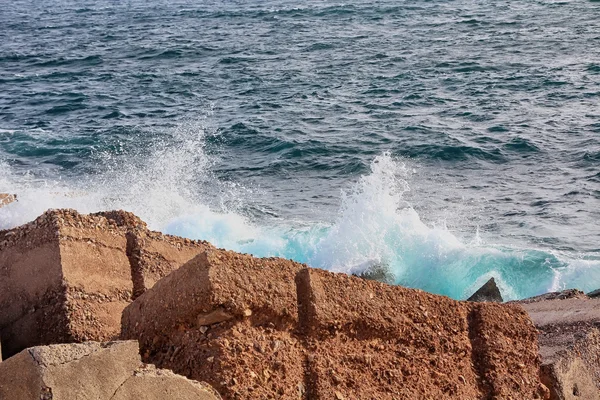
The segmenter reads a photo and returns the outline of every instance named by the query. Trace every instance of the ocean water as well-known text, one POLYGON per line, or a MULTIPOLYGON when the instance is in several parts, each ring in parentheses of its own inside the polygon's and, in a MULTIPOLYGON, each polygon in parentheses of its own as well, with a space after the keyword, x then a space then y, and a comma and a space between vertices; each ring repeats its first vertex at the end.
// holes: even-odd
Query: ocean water
POLYGON ((327 270, 358 274, 374 270, 386 281, 463 299, 494 276, 507 300, 573 287, 587 291, 600 288, 600 9, 598 1, 474 1, 470 0, 364 1, 173 1, 101 0, 88 4, 55 0, 45 2, 18 0, 0 11, 0 192, 18 193, 19 202, 0 209, 0 230, 30 221, 49 208, 69 207, 84 212, 121 208, 137 213, 155 230, 213 242, 217 246, 262 256, 285 256, 327 270))

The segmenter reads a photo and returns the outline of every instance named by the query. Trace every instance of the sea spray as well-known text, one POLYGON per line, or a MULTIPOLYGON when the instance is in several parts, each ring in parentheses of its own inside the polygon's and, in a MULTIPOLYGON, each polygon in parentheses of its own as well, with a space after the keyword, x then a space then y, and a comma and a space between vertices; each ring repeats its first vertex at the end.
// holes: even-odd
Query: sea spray
POLYGON ((486 244, 477 231, 466 241, 442 224, 431 226, 422 220, 416 210, 403 197, 409 189, 410 169, 387 153, 375 158, 368 174, 361 176, 351 189, 341 194, 341 206, 334 223, 315 223, 302 226, 277 224, 267 225, 255 223, 237 214, 215 214, 206 209, 200 214, 179 217, 166 227, 167 232, 197 239, 207 239, 219 246, 260 256, 279 256, 307 263, 311 266, 338 272, 361 275, 367 274, 392 283, 422 289, 460 299, 467 297, 493 276, 506 299, 516 299, 570 287, 575 283, 585 291, 600 285, 600 274, 588 273, 600 265, 597 259, 577 260, 567 253, 554 254, 541 250, 486 244), (582 276, 593 278, 586 281, 582 276))
POLYGON ((361 175, 352 186, 341 193, 339 211, 332 221, 294 221, 278 219, 252 219, 244 213, 245 198, 252 193, 244 187, 219 181, 211 172, 214 161, 205 151, 206 130, 199 124, 184 124, 162 140, 160 136, 149 146, 133 149, 122 155, 104 153, 96 155, 102 166, 99 171, 80 180, 48 179, 28 173, 18 173, 5 163, 0 164, 0 191, 17 192, 20 201, 0 210, 0 228, 9 228, 32 220, 48 208, 74 208, 83 213, 113 209, 124 209, 136 213, 154 229, 194 239, 208 240, 217 246, 261 256, 281 256, 332 271, 363 275, 460 299, 466 298, 493 276, 506 299, 515 299, 572 287, 590 291, 600 286, 600 260, 566 253, 517 248, 487 243, 475 232, 450 231, 444 224, 432 224, 422 219, 418 211, 418 204, 411 204, 405 199, 413 174, 403 161, 384 153, 374 159, 367 174, 361 175))

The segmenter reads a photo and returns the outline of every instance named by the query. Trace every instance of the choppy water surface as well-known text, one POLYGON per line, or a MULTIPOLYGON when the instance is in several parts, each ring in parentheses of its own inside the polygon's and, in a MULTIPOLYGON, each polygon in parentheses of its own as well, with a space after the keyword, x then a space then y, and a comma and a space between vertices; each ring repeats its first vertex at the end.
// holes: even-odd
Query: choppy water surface
POLYGON ((339 2, 235 1, 220 2, 99 1, 89 5, 58 1, 14 1, 0 12, 0 192, 18 192, 20 202, 0 210, 0 229, 31 220, 49 207, 72 207, 84 212, 120 207, 134 211, 158 230, 213 241, 216 245, 261 255, 281 255, 331 270, 358 273, 370 268, 384 268, 392 281, 462 299, 493 275, 509 299, 570 287, 591 290, 600 286, 600 7, 593 1, 415 1, 339 2))

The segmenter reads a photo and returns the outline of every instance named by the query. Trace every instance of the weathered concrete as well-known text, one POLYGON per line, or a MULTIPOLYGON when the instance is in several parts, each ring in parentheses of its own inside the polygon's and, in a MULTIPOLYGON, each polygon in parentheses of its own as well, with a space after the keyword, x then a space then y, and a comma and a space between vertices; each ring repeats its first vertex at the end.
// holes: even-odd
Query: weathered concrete
POLYGON ((106 341, 119 337, 121 312, 132 299, 135 289, 139 294, 153 285, 154 281, 164 276, 207 248, 213 248, 208 243, 185 240, 149 231, 145 223, 131 213, 119 211, 82 215, 73 210, 50 210, 32 222, 17 228, 0 232, 0 335, 5 358, 31 346, 55 343, 81 342, 87 340, 106 341))
POLYGON ((384 399, 405 398, 460 399, 507 398, 512 395, 531 399, 541 396, 537 377, 539 364, 535 328, 521 308, 491 304, 472 304, 397 286, 390 286, 318 270, 308 269, 300 272, 297 277, 302 329, 307 333, 312 354, 308 359, 309 377, 307 384, 310 398, 329 398, 337 392, 344 398, 373 398, 384 399))
POLYGON ((161 399, 170 398, 204 400, 215 400, 220 398, 208 385, 190 381, 169 371, 157 370, 150 366, 144 366, 139 358, 137 341, 103 343, 91 342, 80 344, 65 344, 31 348, 23 351, 0 364, 0 400, 90 400, 161 399))
POLYGON ((227 398, 265 398, 270 397, 296 399, 303 376, 302 347, 290 331, 297 325, 297 304, 294 276, 304 265, 287 260, 277 259, 260 259, 232 252, 215 250, 203 253, 155 284, 124 311, 122 337, 139 339, 144 360, 185 375, 193 379, 207 381, 227 398))
MULTIPOLYGON (((126 254, 126 243, 123 226, 113 218, 102 215, 83 216, 71 210, 56 210, 47 212, 33 222, 12 230, 0 232, 0 334, 5 357, 16 353, 26 347, 41 344, 95 340, 109 340, 118 336, 119 329, 118 316, 130 300, 132 291, 131 270, 126 254)), ((121 219, 129 218, 141 222, 135 216, 122 214, 121 219)))
POLYGON ((550 400, 600 399, 600 392, 598 387, 600 359, 600 335, 597 329, 592 329, 572 343, 562 343, 561 349, 544 358, 541 368, 541 379, 550 390, 550 400))
POLYGON ((596 328, 600 325, 600 299, 591 299, 579 292, 570 291, 568 295, 562 295, 548 296, 544 299, 537 298, 524 300, 523 306, 529 314, 539 331, 540 356, 542 361, 541 370, 541 375, 543 383, 550 389, 551 399, 600 399, 600 336, 596 328))
POLYGON ((261 259, 219 250, 212 250, 198 256, 154 285, 124 310, 122 337, 140 339, 143 359, 192 378, 207 381, 227 398, 338 399, 376 398, 381 399, 423 399, 541 398, 545 392, 539 381, 539 361, 535 327, 520 306, 460 302, 420 291, 308 268, 302 265, 281 259, 261 259))
POLYGON ((127 253, 131 264, 132 272, 134 299, 150 288, 159 280, 204 251, 215 248, 206 241, 194 241, 150 231, 145 229, 137 229, 127 232, 127 253))

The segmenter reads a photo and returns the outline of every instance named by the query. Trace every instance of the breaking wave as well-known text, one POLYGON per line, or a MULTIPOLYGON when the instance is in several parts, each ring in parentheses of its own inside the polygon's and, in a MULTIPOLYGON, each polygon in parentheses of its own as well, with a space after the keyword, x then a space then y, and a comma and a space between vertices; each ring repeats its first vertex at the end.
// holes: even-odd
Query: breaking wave
POLYGON ((374 158, 367 173, 359 177, 351 187, 341 193, 339 210, 331 221, 297 221, 272 218, 254 218, 244 211, 253 190, 218 180, 211 171, 215 161, 205 150, 207 130, 197 124, 184 124, 167 136, 124 154, 101 152, 94 155, 101 166, 100 171, 75 179, 48 179, 29 173, 18 173, 6 163, 0 163, 0 192, 17 192, 20 201, 0 210, 0 228, 10 228, 34 219, 48 208, 74 208, 83 213, 113 209, 124 209, 136 213, 154 229, 194 239, 208 240, 217 246, 259 256, 280 256, 332 271, 363 275, 391 283, 417 288, 459 299, 466 298, 487 280, 494 277, 506 299, 515 299, 573 287, 588 291, 600 287, 600 259, 564 252, 506 246, 485 242, 477 232, 450 231, 444 224, 433 224, 420 217, 417 204, 409 204, 405 195, 410 189, 412 170, 403 161, 385 153, 374 158))

